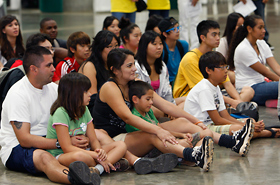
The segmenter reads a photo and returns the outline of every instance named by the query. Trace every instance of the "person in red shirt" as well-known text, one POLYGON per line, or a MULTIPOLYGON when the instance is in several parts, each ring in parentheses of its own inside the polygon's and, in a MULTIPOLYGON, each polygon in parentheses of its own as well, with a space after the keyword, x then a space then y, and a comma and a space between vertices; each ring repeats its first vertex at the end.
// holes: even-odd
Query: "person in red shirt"
POLYGON ((78 72, 78 70, 80 66, 90 55, 90 48, 89 50, 90 44, 90 38, 85 32, 79 31, 80 32, 75 32, 70 35, 67 41, 68 57, 64 58, 61 62, 60 61, 56 67, 55 76, 52 78, 54 82, 58 80, 66 74, 70 73, 71 72, 78 72))

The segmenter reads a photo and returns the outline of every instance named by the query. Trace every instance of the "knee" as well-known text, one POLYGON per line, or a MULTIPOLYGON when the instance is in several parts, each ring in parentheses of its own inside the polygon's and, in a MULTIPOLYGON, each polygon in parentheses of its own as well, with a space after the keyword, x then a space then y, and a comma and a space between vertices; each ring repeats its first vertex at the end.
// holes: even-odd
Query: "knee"
POLYGON ((124 141, 115 141, 115 144, 116 146, 124 151, 128 150, 127 149, 127 146, 124 141))
POLYGON ((206 129, 202 131, 201 130, 200 135, 201 139, 207 136, 213 137, 213 133, 210 129, 206 129))
POLYGON ((39 154, 39 160, 43 163, 41 164, 46 165, 53 162, 58 162, 57 159, 48 152, 46 151, 42 152, 39 154))
POLYGON ((93 158, 89 155, 83 151, 78 151, 76 152, 75 152, 72 154, 71 155, 72 160, 75 161, 82 161, 86 163, 91 160, 93 160, 93 158))
POLYGON ((181 117, 180 117, 176 119, 176 121, 181 122, 187 124, 192 124, 190 121, 185 118, 181 117))
POLYGON ((252 87, 246 86, 244 88, 243 86, 241 93, 245 93, 249 95, 251 95, 252 99, 255 93, 254 89, 252 87))

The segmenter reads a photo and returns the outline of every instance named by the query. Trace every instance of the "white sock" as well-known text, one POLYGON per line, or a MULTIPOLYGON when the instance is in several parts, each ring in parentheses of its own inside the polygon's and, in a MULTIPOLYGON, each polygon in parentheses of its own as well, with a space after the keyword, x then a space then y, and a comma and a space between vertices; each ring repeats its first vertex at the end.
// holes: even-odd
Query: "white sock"
POLYGON ((99 170, 100 174, 101 175, 104 171, 104 167, 102 165, 98 164, 94 167, 99 170))
POLYGON ((133 164, 134 165, 137 161, 141 159, 142 158, 139 158, 135 160, 133 164))

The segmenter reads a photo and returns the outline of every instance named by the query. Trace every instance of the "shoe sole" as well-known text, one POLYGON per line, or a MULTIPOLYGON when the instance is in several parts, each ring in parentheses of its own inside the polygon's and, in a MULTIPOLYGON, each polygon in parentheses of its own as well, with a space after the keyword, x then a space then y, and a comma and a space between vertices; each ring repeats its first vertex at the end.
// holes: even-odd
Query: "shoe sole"
POLYGON ((99 175, 96 173, 90 173, 89 167, 83 162, 79 161, 74 161, 76 162, 71 163, 69 167, 69 170, 71 174, 72 175, 76 178, 74 179, 78 179, 79 182, 78 183, 82 185, 100 185, 101 180, 99 175))
POLYGON ((175 154, 169 153, 165 154, 162 154, 159 156, 155 158, 147 159, 142 158, 134 165, 135 171, 138 174, 145 174, 153 172, 162 173, 163 173, 167 172, 171 170, 176 166, 178 162, 178 158, 175 154))
POLYGON ((130 168, 128 160, 124 158, 120 159, 117 163, 122 163, 122 162, 119 161, 125 161, 123 163, 125 163, 125 165, 122 165, 120 164, 120 168, 118 168, 115 166, 116 164, 115 162, 114 167, 115 167, 117 172, 124 172, 128 170, 130 168))
MULTIPOLYGON (((252 139, 254 130, 254 126, 251 121, 252 120, 248 121, 247 120, 246 124, 250 124, 246 127, 247 129, 248 127, 249 131, 244 132, 246 133, 247 132, 247 136, 246 134, 243 144, 240 148, 239 153, 242 157, 245 157, 247 154, 249 150, 250 146, 250 140, 252 139)), ((242 137, 244 137, 243 135, 242 137)))
POLYGON ((205 137, 202 144, 202 151, 206 157, 204 157, 204 163, 203 167, 202 167, 205 172, 208 172, 210 169, 210 167, 213 161, 214 147, 214 143, 212 138, 210 137, 205 137))

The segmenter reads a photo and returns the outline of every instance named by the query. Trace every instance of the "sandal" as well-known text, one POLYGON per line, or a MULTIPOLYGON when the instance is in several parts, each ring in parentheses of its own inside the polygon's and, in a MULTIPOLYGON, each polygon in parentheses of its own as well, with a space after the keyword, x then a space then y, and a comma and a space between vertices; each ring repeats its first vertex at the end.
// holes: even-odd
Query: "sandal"
MULTIPOLYGON (((272 135, 271 134, 270 138, 275 138, 275 136, 277 132, 278 131, 273 130, 272 127, 265 127, 265 131, 266 130, 270 131, 272 135)), ((279 138, 280 136, 276 137, 279 138)))

